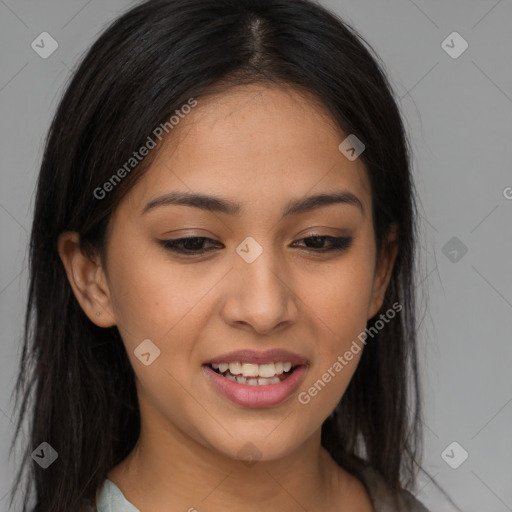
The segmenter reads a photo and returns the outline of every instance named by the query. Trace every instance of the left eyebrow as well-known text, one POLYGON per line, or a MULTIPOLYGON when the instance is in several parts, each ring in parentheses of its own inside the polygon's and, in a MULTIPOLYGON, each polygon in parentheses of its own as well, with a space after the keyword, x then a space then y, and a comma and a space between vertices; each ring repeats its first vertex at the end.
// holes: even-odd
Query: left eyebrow
MULTIPOLYGON (((141 215, 146 213, 151 210, 161 206, 174 205, 179 205, 197 208, 210 211, 224 213, 230 215, 240 215, 242 208, 240 203, 227 199, 219 197, 193 193, 183 192, 173 192, 156 198, 147 203, 143 209, 141 215)), ((365 211, 362 203, 358 197, 349 191, 337 191, 332 193, 323 193, 289 201, 283 211, 282 218, 309 212, 319 208, 329 206, 335 204, 345 204, 354 206, 361 210, 364 216, 365 211)))

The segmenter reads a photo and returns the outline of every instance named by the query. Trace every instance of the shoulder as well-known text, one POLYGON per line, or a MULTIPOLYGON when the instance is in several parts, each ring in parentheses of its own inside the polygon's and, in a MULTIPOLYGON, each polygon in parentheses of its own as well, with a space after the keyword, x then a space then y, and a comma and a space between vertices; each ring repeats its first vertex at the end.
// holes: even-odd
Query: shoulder
POLYGON ((360 469, 362 478, 376 512, 394 512, 399 509, 402 512, 429 512, 427 508, 408 491, 404 489, 400 492, 398 502, 394 500, 390 490, 383 478, 374 470, 368 467, 365 467, 360 469))
POLYGON ((137 508, 126 499, 119 488, 110 480, 106 478, 102 486, 98 491, 96 499, 96 510, 93 512, 140 512, 137 508))

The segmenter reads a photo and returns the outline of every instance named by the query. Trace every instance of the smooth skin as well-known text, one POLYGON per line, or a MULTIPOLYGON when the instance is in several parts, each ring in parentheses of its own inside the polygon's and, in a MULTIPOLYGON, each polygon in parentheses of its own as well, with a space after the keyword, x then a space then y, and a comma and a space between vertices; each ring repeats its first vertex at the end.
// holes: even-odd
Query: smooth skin
POLYGON ((146 173, 128 193, 114 213, 108 228, 105 265, 80 251, 78 233, 66 232, 59 237, 58 249, 75 296, 91 321, 102 327, 117 325, 135 373, 141 417, 141 435, 131 454, 107 475, 141 512, 242 510, 369 512, 373 510, 366 489, 359 480, 339 467, 321 445, 321 426, 345 392, 363 351, 358 354, 305 406, 296 399, 299 392, 308 390, 349 347, 381 307, 397 252, 396 237, 390 232, 388 248, 377 258, 372 217, 370 184, 361 158, 350 162, 337 148, 345 136, 314 97, 297 89, 259 85, 238 86, 222 94, 199 98, 197 106, 172 131, 146 173), (308 359, 308 369, 297 393, 275 407, 249 408, 236 405, 217 392, 203 375, 202 365, 209 359, 239 349, 265 350, 275 348, 290 350, 308 359), (240 203, 239 215, 174 204, 160 205, 143 212, 147 203, 173 191, 212 195, 240 203), (290 200, 341 190, 355 195, 362 204, 338 203, 282 218, 282 211, 290 200), (212 240, 184 245, 188 250, 213 249, 202 255, 180 255, 162 246, 161 240, 203 236, 212 240), (133 353, 143 339, 149 339, 161 350, 160 356, 146 367, 133 353), (235 248, 250 235, 264 250, 252 264, 240 257, 235 248), (352 245, 340 251, 321 252, 330 246, 330 240, 307 241, 313 236, 353 236, 352 245), (249 448, 257 462, 250 464, 240 458, 249 448))

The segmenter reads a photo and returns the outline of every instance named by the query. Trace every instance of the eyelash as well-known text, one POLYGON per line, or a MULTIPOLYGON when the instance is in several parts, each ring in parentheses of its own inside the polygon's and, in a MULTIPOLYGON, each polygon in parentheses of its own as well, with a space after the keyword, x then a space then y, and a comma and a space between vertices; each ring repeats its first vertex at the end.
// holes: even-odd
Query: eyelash
MULTIPOLYGON (((187 250, 182 247, 183 244, 191 240, 213 240, 206 237, 189 237, 170 240, 162 240, 160 241, 164 248, 173 252, 185 255, 186 256, 192 256, 204 254, 216 249, 205 249, 187 250)), ((328 236, 314 235, 299 240, 308 240, 317 239, 330 241, 332 247, 325 249, 306 248, 307 252, 320 253, 324 253, 336 251, 340 252, 349 248, 353 241, 353 237, 336 237, 328 236)))

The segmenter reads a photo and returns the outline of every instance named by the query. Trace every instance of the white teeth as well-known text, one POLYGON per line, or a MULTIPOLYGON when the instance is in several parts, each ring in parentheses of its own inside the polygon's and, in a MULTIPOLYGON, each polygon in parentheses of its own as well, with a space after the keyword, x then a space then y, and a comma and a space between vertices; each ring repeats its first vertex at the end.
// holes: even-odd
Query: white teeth
POLYGON ((247 363, 243 363, 242 366, 241 371, 242 369, 242 375, 246 377, 257 377, 259 374, 259 365, 255 364, 247 363))
POLYGON ((236 362, 212 364, 212 368, 217 370, 226 377, 237 382, 250 385, 263 385, 276 383, 280 382, 279 375, 290 371, 292 367, 292 362, 280 362, 259 364, 236 362))
POLYGON ((229 370, 231 374, 236 375, 240 375, 242 372, 242 366, 240 362, 235 362, 233 363, 229 363, 229 370))
POLYGON ((260 377, 265 377, 263 378, 272 377, 276 374, 275 371, 275 367, 274 363, 270 363, 266 364, 263 364, 259 365, 259 371, 258 373, 260 377))
POLYGON ((274 384, 278 384, 281 382, 280 378, 276 375, 274 375, 270 378, 263 377, 253 378, 247 378, 242 375, 233 375, 231 370, 224 372, 223 376, 228 379, 239 384, 254 386, 261 386, 274 384))
POLYGON ((258 385, 262 385, 277 384, 281 382, 279 378, 280 377, 273 377, 269 379, 265 378, 258 378, 258 385))
POLYGON ((231 373, 237 375, 242 375, 245 377, 259 377, 268 378, 280 375, 284 372, 288 372, 292 367, 292 362, 278 362, 276 363, 267 363, 258 365, 250 363, 230 363, 229 368, 231 373))

